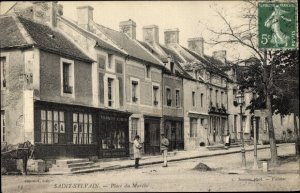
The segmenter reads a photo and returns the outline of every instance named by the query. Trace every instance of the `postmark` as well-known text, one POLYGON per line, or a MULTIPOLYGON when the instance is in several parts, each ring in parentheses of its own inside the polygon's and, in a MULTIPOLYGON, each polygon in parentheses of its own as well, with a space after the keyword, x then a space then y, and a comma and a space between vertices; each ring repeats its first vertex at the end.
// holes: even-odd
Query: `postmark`
POLYGON ((288 2, 277 2, 273 3, 267 2, 260 2, 258 5, 258 47, 261 49, 292 49, 297 47, 297 32, 296 9, 296 3, 288 2))

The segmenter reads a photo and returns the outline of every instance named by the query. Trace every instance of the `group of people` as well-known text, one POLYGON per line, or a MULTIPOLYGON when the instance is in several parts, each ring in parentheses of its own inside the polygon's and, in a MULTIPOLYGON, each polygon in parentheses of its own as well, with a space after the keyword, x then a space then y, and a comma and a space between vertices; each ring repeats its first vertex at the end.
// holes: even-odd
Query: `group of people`
MULTIPOLYGON (((138 135, 136 135, 134 139, 133 150, 134 150, 135 168, 137 169, 139 166, 139 161, 141 158, 141 152, 142 146, 140 140, 140 136, 138 135)), ((162 132, 161 137, 161 143, 160 148, 163 158, 164 162, 163 163, 163 167, 167 167, 167 157, 168 151, 169 141, 162 132)))

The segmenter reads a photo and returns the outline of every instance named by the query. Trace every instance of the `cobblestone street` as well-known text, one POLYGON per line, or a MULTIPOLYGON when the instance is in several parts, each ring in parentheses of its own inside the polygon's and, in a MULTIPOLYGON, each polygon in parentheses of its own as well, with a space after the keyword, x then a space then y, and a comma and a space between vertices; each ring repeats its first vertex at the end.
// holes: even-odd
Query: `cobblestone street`
MULTIPOLYGON (((180 161, 169 163, 169 167, 165 168, 160 164, 144 166, 137 170, 132 168, 78 175, 58 175, 28 176, 3 176, 2 181, 2 193, 19 192, 41 192, 40 190, 44 190, 43 192, 96 192, 107 191, 111 192, 118 191, 210 191, 270 191, 274 190, 279 191, 293 191, 300 190, 299 179, 299 164, 294 158, 283 163, 278 167, 272 167, 268 173, 263 173, 260 165, 260 171, 252 171, 251 169, 253 162, 253 151, 246 153, 247 163, 247 170, 245 173, 239 168, 241 164, 241 155, 238 153, 226 155, 180 161), (205 172, 192 169, 200 162, 205 164, 214 170, 205 172)), ((286 156, 293 155, 295 150, 293 144, 288 144, 278 147, 278 156, 286 156)), ((262 159, 270 157, 269 149, 258 150, 258 158, 262 159)))

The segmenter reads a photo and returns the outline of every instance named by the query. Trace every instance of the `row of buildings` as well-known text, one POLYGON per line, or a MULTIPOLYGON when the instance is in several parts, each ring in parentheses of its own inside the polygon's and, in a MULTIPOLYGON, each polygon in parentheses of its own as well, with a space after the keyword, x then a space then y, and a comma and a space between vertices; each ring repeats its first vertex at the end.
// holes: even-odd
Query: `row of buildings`
MULTIPOLYGON (((236 79, 236 66, 226 60, 226 51, 215 51, 211 57, 204 53, 204 39, 199 37, 188 39, 188 48, 179 45, 179 29, 169 29, 164 32, 164 45, 159 43, 159 28, 155 25, 143 26, 143 41, 136 40, 136 23, 132 20, 120 22, 120 30, 113 30, 95 22, 93 18, 93 7, 83 6, 77 8, 77 20, 73 21, 63 15, 63 7, 55 2, 16 3, 16 5, 0 18, 1 62, 1 142, 15 144, 28 140, 36 145, 35 157, 40 158, 79 157, 92 157, 105 158, 130 156, 134 135, 140 135, 144 154, 157 154, 160 150, 160 134, 164 133, 170 141, 170 150, 190 150, 198 148, 201 143, 208 145, 224 143, 224 137, 229 133, 234 140, 240 140, 240 121, 239 108, 234 102, 238 87, 236 79)), ((250 102, 252 96, 250 92, 245 94, 243 118, 244 137, 249 140, 253 136, 252 115, 244 109, 250 102)), ((267 140, 267 124, 262 111, 257 123, 260 140, 267 140)), ((293 116, 281 117, 285 122, 280 125, 277 133, 280 138, 280 129, 293 128, 293 116)))

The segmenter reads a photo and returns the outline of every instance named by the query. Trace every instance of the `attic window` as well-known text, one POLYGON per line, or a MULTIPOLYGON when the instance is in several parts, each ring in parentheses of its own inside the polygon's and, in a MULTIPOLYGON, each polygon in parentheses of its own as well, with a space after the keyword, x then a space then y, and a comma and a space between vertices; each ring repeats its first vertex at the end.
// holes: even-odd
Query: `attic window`
POLYGON ((52 34, 48 34, 49 37, 53 39, 56 37, 52 34))

